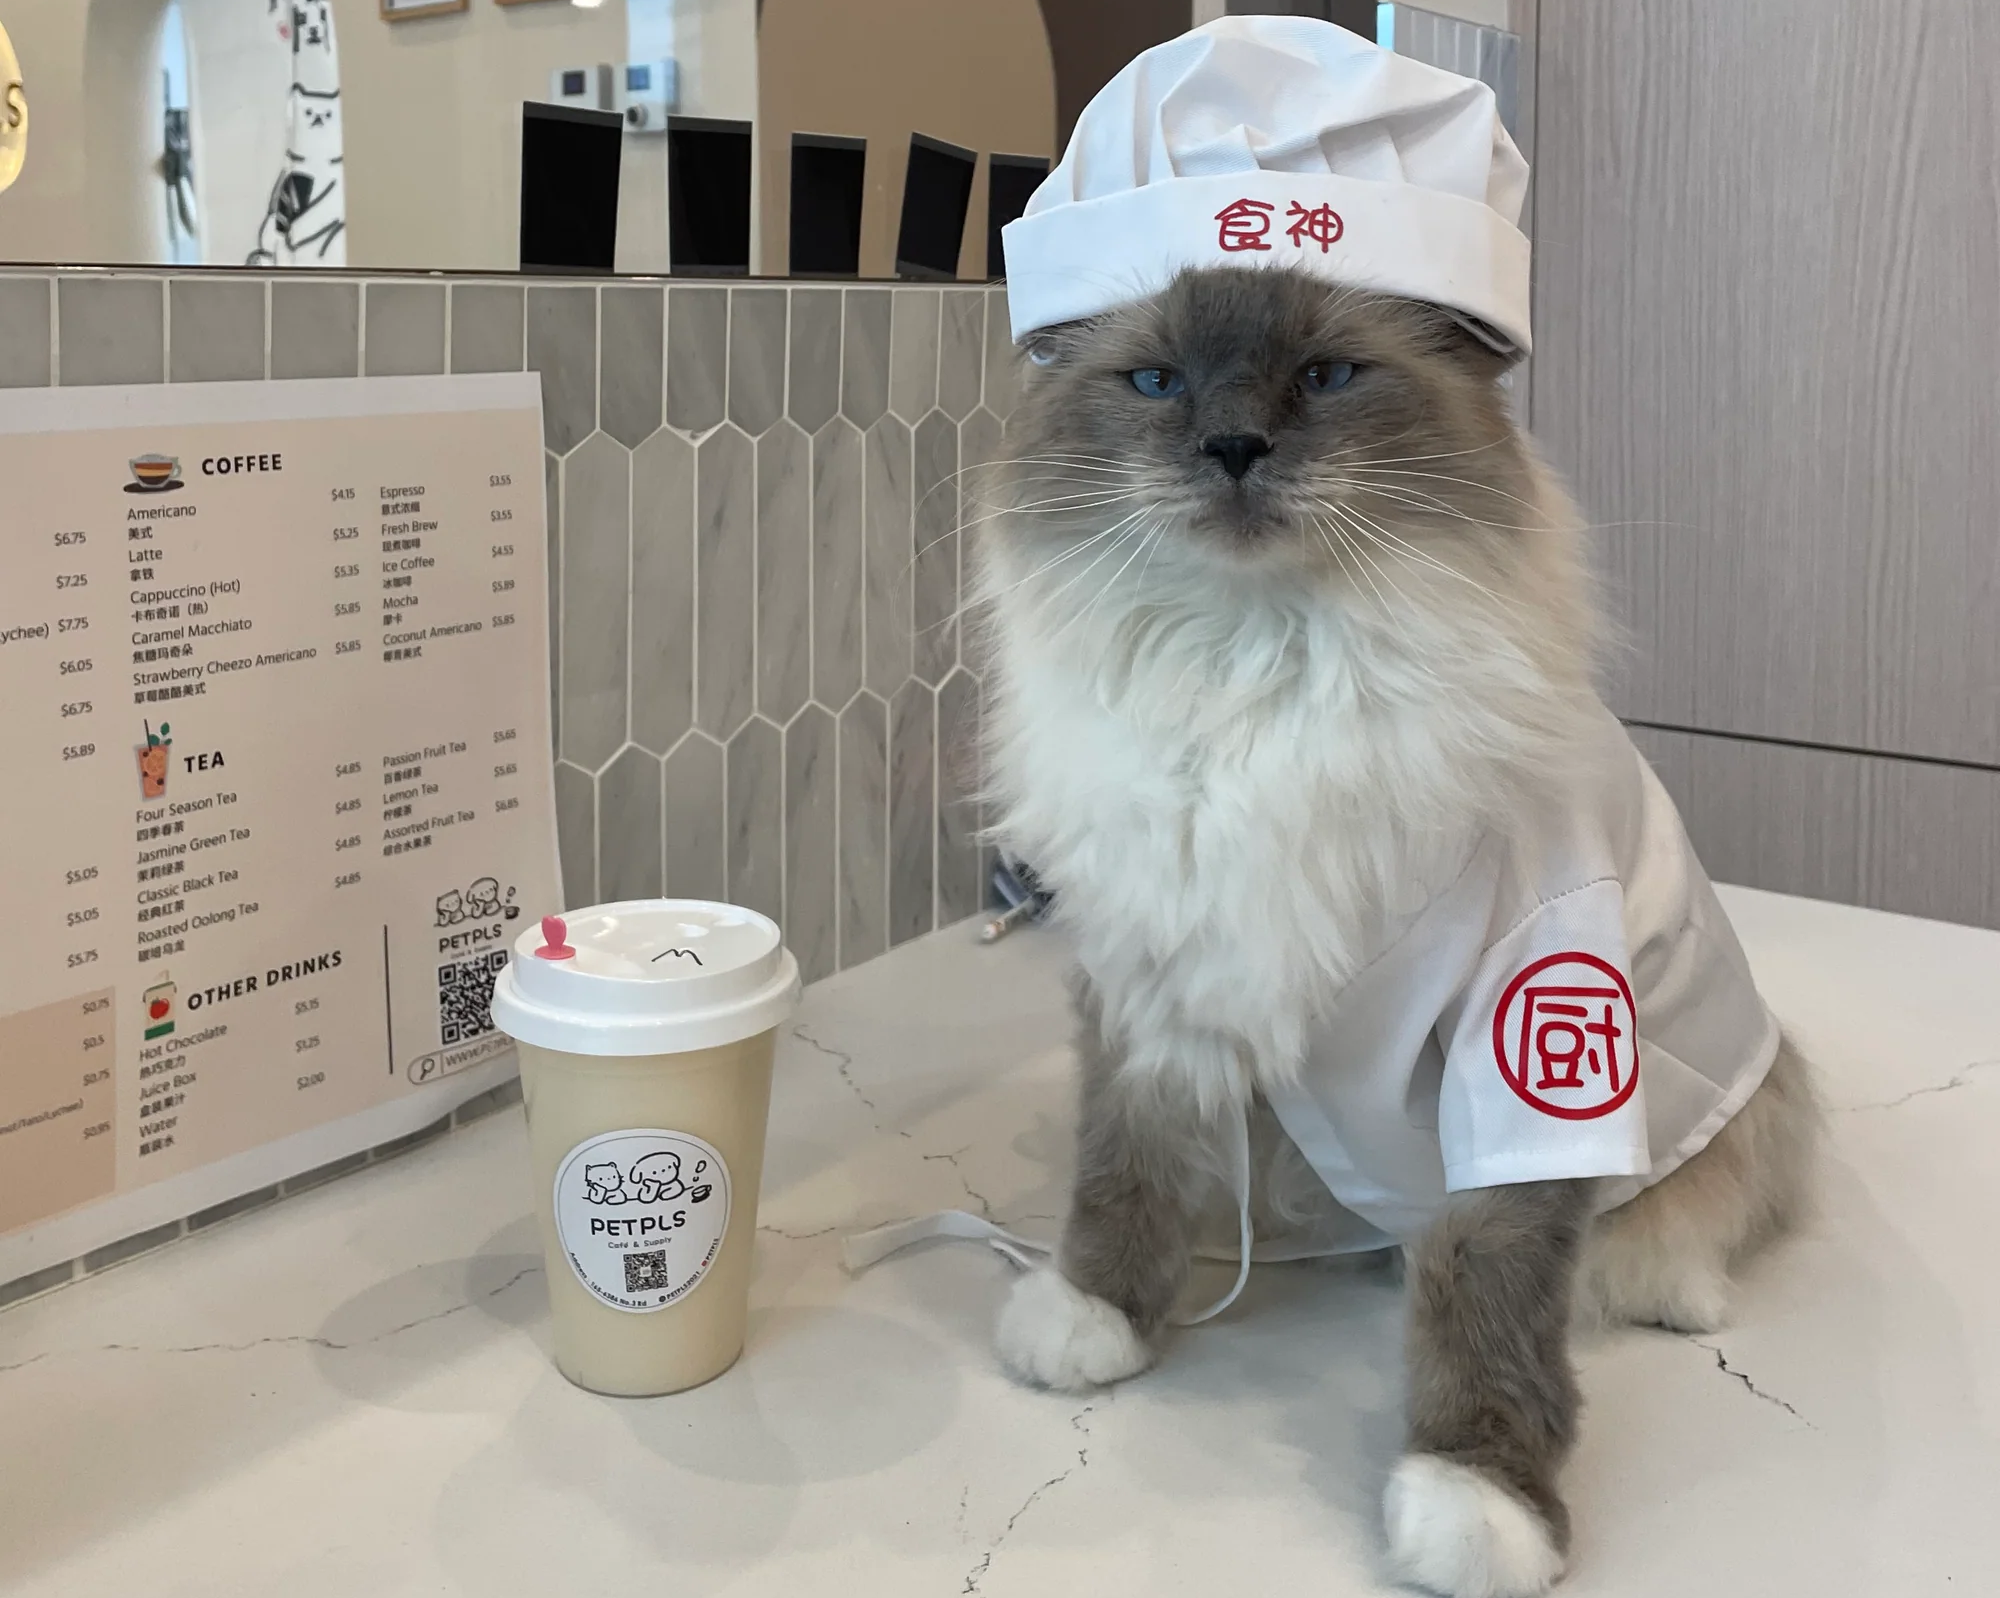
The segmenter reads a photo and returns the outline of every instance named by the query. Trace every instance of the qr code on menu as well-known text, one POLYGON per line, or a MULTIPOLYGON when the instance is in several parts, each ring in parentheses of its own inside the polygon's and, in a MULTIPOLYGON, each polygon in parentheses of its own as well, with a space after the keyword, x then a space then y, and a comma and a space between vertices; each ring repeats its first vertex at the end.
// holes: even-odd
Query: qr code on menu
POLYGON ((625 1288, 629 1294, 664 1289, 668 1286, 667 1253, 663 1250, 628 1253, 623 1256, 625 1288))
POLYGON ((495 950, 438 968, 438 993, 441 1042, 448 1046, 475 1039, 493 1031, 490 1006, 496 975, 508 962, 505 950, 495 950))

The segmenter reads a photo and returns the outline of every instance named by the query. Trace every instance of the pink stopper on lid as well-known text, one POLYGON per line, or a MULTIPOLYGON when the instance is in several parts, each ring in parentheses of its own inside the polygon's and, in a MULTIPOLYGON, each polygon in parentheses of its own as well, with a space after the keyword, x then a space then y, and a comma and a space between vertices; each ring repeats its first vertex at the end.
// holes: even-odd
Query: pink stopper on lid
POLYGON ((576 950, 566 943, 567 926, 563 918, 551 915, 543 918, 541 924, 544 941, 544 946, 533 951, 538 958, 549 960, 562 960, 575 958, 576 950))

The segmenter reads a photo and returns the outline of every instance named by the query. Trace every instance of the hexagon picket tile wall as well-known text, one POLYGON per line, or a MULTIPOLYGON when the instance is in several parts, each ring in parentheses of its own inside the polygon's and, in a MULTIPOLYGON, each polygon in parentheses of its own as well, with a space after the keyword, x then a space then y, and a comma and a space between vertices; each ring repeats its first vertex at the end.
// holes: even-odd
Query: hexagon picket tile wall
MULTIPOLYGON (((778 915, 809 980, 844 968, 982 908, 991 856, 976 839, 981 653, 960 609, 969 570, 959 526, 980 514, 980 496, 957 474, 998 454, 1014 383, 987 366, 1009 344, 1001 290, 613 284, 591 289, 530 289, 528 364, 559 371, 549 426, 552 530, 561 530, 556 603, 562 852, 572 900, 651 891, 733 899, 778 915), (590 327, 596 348, 565 347, 590 327)), ((453 289, 478 316, 492 314, 491 289, 466 283, 453 289)))

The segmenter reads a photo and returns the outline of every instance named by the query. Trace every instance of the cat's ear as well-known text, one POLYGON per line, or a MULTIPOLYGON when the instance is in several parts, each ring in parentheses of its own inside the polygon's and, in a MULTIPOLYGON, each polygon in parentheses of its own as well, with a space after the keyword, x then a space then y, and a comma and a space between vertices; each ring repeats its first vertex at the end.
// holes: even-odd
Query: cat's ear
POLYGON ((1463 313, 1428 304, 1413 305, 1425 343, 1437 353, 1450 359, 1483 382, 1494 382, 1520 362, 1523 353, 1502 335, 1484 323, 1463 313))
POLYGON ((1101 317, 1058 324, 1037 330, 1024 339, 1019 346, 1023 358, 1031 367, 1048 368, 1066 364, 1074 360, 1088 341, 1092 330, 1102 325, 1105 319, 1101 317))

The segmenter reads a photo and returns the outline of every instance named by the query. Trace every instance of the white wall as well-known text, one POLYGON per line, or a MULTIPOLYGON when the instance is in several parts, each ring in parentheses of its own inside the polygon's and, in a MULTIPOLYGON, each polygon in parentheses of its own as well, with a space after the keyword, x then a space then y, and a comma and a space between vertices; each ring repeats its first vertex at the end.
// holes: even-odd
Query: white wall
POLYGON ((191 137, 203 263, 213 265, 243 265, 254 246, 286 149, 291 57, 289 42, 278 34, 279 15, 270 17, 238 0, 180 0, 190 57, 191 137))
POLYGON ((164 210, 151 164, 160 144, 161 100, 157 71, 157 38, 164 0, 8 0, 6 21, 20 64, 33 119, 27 159, 16 185, 0 198, 0 259, 89 262, 153 261, 164 251, 164 210), (91 96, 85 97, 86 58, 95 58, 91 96))
MULTIPOLYGON (((630 21, 620 0, 587 10, 556 1, 508 6, 477 0, 465 12, 387 24, 375 0, 333 0, 342 69, 349 262, 355 266, 510 270, 517 264, 520 102, 546 99, 552 68, 658 57, 662 38, 682 67, 683 111, 753 121, 757 110, 757 0, 633 0, 630 21)), ((23 70, 35 122, 27 165, 15 187, 0 197, 0 260, 129 263, 165 260, 164 201, 154 166, 162 139, 156 38, 164 0, 0 0, 23 70)), ((189 39, 197 189, 205 262, 235 265, 247 255, 283 155, 289 55, 262 0, 182 0, 189 39)), ((665 269, 665 139, 639 136, 625 140, 620 269, 665 269)))

